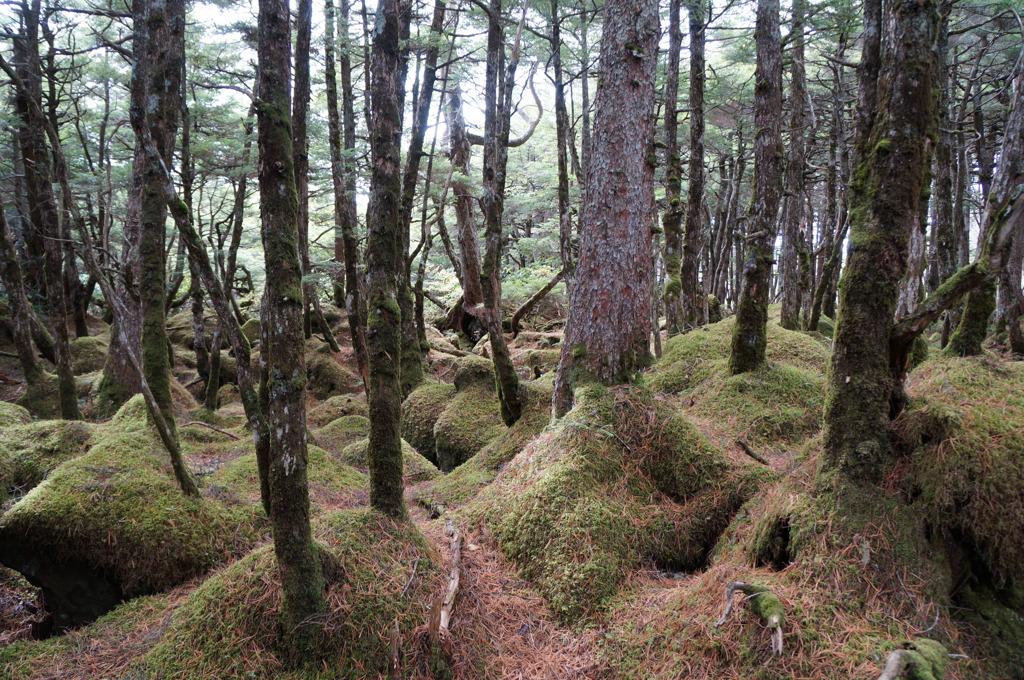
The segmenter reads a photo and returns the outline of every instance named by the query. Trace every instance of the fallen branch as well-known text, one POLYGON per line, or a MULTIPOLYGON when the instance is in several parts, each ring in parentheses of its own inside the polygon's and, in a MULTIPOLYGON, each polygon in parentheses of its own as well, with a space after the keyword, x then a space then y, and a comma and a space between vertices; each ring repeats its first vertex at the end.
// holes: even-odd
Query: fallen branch
POLYGON ((430 343, 430 347, 434 350, 443 353, 459 357, 468 356, 470 353, 457 349, 449 349, 434 343, 430 343))
POLYGON ((744 453, 754 460, 766 466, 770 466, 770 462, 766 459, 754 451, 747 443, 742 440, 736 440, 737 445, 739 446, 744 453))
POLYGON ((784 610, 781 600, 767 588, 743 582, 736 581, 729 584, 725 592, 726 606, 721 617, 715 624, 716 628, 722 626, 726 621, 733 607, 733 597, 737 590, 745 594, 744 601, 749 601, 751 610, 761 618, 772 631, 772 654, 782 655, 783 643, 782 629, 785 622, 784 610))
POLYGON ((439 623, 439 627, 446 635, 450 628, 451 617, 460 581, 461 537, 453 522, 449 520, 445 528, 451 535, 452 563, 449 574, 449 582, 447 591, 441 605, 439 623))
POLYGON ((912 642, 905 643, 901 648, 894 651, 888 657, 883 671, 877 680, 895 680, 901 677, 942 677, 949 662, 949 658, 960 658, 964 655, 948 654, 946 648, 939 642, 928 639, 918 639, 912 642))
POLYGON ((202 426, 225 435, 236 441, 241 439, 240 437, 230 432, 201 421, 191 421, 184 424, 184 426, 192 426, 190 425, 202 426))

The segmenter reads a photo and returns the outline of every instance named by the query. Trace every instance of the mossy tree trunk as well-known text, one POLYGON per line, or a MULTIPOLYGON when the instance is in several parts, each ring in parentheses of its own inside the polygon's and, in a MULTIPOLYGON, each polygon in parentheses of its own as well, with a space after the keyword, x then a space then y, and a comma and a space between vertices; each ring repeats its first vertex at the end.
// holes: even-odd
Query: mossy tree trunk
POLYGON ((47 146, 45 132, 47 124, 42 108, 42 75, 39 46, 40 1, 33 0, 22 5, 22 30, 14 39, 14 63, 20 82, 15 90, 14 107, 20 122, 18 141, 24 164, 23 168, 30 220, 33 228, 43 239, 43 268, 49 330, 53 339, 55 363, 58 377, 60 414, 63 419, 77 419, 81 417, 77 401, 77 394, 71 362, 66 310, 67 299, 62 272, 63 250, 61 246, 60 220, 52 184, 50 151, 47 146))
MULTIPOLYGON (((991 180, 982 227, 983 248, 978 262, 984 269, 984 281, 968 294, 959 324, 949 340, 946 350, 949 355, 972 356, 982 353, 982 345, 987 335, 989 318, 996 307, 996 294, 997 280, 1011 254, 1015 239, 1024 238, 1024 191, 1020 188, 1024 174, 1024 74, 1019 71, 1013 82, 1014 90, 999 156, 1000 160, 997 174, 991 180)), ((1010 285, 1019 287, 1019 278, 1010 285)))
POLYGON ((571 299, 574 264, 573 223, 570 209, 568 148, 570 132, 570 122, 566 105, 565 84, 561 52, 563 43, 561 35, 561 27, 562 19, 559 15, 559 0, 550 0, 551 22, 551 63, 555 102, 556 124, 556 145, 558 177, 559 252, 565 280, 567 297, 571 299))
POLYGON ((503 244, 503 225, 504 197, 514 79, 519 59, 521 28, 514 41, 507 64, 501 0, 491 0, 489 9, 485 98, 485 139, 483 161, 483 193, 481 200, 485 221, 485 252, 480 275, 483 294, 484 312, 479 315, 485 323, 490 343, 501 414, 505 423, 510 426, 520 419, 522 411, 521 386, 504 338, 501 307, 501 260, 503 244))
POLYGON ((338 57, 341 79, 343 113, 339 115, 334 37, 333 3, 328 0, 325 11, 329 25, 325 33, 325 73, 335 221, 335 259, 344 263, 344 284, 335 287, 336 302, 346 308, 351 339, 358 370, 365 388, 369 390, 369 363, 365 328, 366 312, 359 266, 360 255, 356 233, 356 180, 354 164, 355 132, 354 94, 352 88, 349 38, 348 34, 349 0, 340 0, 339 25, 344 27, 338 57))
POLYGON ((269 434, 268 466, 269 506, 276 555, 282 582, 281 623, 290 662, 294 665, 313 663, 322 655, 322 619, 325 608, 324 583, 320 555, 312 540, 307 474, 307 434, 305 414, 305 384, 302 275, 298 243, 298 205, 293 164, 292 135, 289 95, 290 34, 288 0, 259 0, 258 45, 259 73, 257 117, 258 127, 260 208, 267 277, 263 303, 261 356, 266 360, 265 380, 269 397, 266 415, 269 434))
MULTIPOLYGON (((310 281, 311 267, 309 251, 309 164, 307 122, 310 99, 310 48, 312 25, 312 0, 298 0, 296 11, 296 21, 292 110, 292 144, 298 207, 298 247, 303 276, 303 327, 305 339, 312 337, 312 306, 311 299, 316 293, 314 284, 310 281)), ((331 329, 324 329, 327 334, 331 329)))
POLYGON ((950 90, 951 84, 948 53, 949 11, 949 0, 943 0, 940 9, 940 23, 938 45, 940 102, 939 107, 939 131, 934 157, 933 190, 931 196, 933 237, 931 243, 927 284, 928 291, 932 292, 957 271, 956 237, 953 220, 953 185, 952 172, 953 168, 954 142, 950 112, 950 90))
POLYGON ((405 264, 400 215, 401 180, 400 147, 402 116, 399 90, 405 86, 400 77, 401 50, 400 39, 409 20, 410 6, 408 0, 382 0, 378 6, 370 61, 372 114, 370 132, 372 166, 369 203, 367 211, 367 338, 370 374, 369 395, 370 432, 367 459, 370 476, 370 501, 373 508, 392 517, 403 519, 407 517, 403 496, 403 463, 400 434, 400 418, 402 395, 399 358, 402 346, 401 313, 398 300, 400 281, 405 264))
POLYGON ((705 149, 705 128, 704 111, 705 89, 705 33, 706 23, 705 0, 688 0, 690 59, 689 107, 690 117, 689 163, 686 212, 681 257, 680 279, 681 285, 680 297, 683 327, 689 329, 707 324, 707 300, 698 278, 699 258, 704 238, 704 213, 706 182, 706 175, 704 163, 705 149))
POLYGON ((650 364, 650 281, 652 261, 650 213, 653 200, 653 167, 650 155, 654 137, 653 112, 659 26, 658 5, 653 1, 608 0, 605 4, 600 67, 603 77, 597 96, 592 144, 588 161, 580 254, 555 386, 553 413, 560 418, 573 406, 573 388, 588 381, 616 384, 630 382, 639 370, 650 364))
POLYGON ((804 192, 805 150, 806 86, 804 56, 805 0, 794 0, 792 7, 792 20, 789 38, 790 44, 790 129, 785 178, 785 197, 783 209, 782 256, 781 265, 781 309, 780 326, 794 331, 800 327, 800 313, 803 290, 801 285, 800 246, 803 239, 805 200, 804 192))
POLYGON ((32 313, 25 290, 21 268, 7 222, 5 210, 2 202, 0 202, 0 278, 6 291, 11 309, 11 317, 14 339, 20 364, 27 384, 26 395, 30 395, 35 392, 45 375, 33 349, 30 322, 32 313))
POLYGON ((682 282, 680 278, 681 264, 681 253, 683 245, 682 228, 683 213, 681 191, 682 162, 679 151, 678 130, 678 98, 680 67, 680 54, 682 47, 681 12, 681 0, 671 0, 669 8, 668 48, 664 95, 665 169, 665 194, 666 208, 663 214, 665 283, 662 298, 665 314, 667 332, 671 337, 684 331, 681 300, 682 282))
POLYGON ((934 1, 899 0, 888 5, 884 22, 881 0, 868 0, 865 5, 865 41, 861 65, 855 169, 850 200, 850 257, 840 283, 840 303, 826 400, 824 445, 819 472, 821 483, 841 488, 872 487, 879 482, 892 452, 890 439, 891 401, 896 386, 890 359, 890 338, 900 285, 906 271, 910 231, 918 226, 917 216, 928 173, 929 147, 937 131, 934 43, 938 19, 934 1))
MULTIPOLYGON (((423 73, 419 91, 415 99, 410 138, 403 175, 401 202, 401 226, 403 237, 403 253, 409 253, 409 235, 417 186, 419 182, 419 166, 424 153, 423 149, 437 73, 437 65, 443 34, 443 24, 446 14, 446 6, 443 0, 437 0, 434 6, 429 38, 423 60, 423 73)), ((416 309, 411 286, 411 258, 407 256, 404 264, 401 285, 401 302, 403 330, 401 381, 403 396, 407 396, 423 379, 423 366, 424 348, 421 344, 417 326, 416 309)))
POLYGON ((755 32, 756 56, 754 113, 755 119, 754 159, 754 189, 749 214, 746 258, 742 265, 743 283, 737 307, 729 366, 733 375, 756 370, 765 365, 767 341, 767 318, 778 210, 782 192, 782 150, 781 131, 782 93, 782 66, 778 0, 758 0, 755 32))
MULTIPOLYGON (((181 99, 180 88, 184 57, 185 4, 183 0, 170 0, 160 3, 137 0, 133 4, 134 39, 133 51, 136 56, 132 73, 131 123, 139 139, 147 136, 158 152, 161 160, 167 167, 171 166, 181 99)), ((141 271, 138 288, 142 312, 142 366, 144 379, 158 406, 167 429, 165 435, 174 441, 168 448, 176 477, 185 495, 198 495, 198 490, 180 455, 170 388, 171 379, 166 326, 166 204, 160 171, 143 155, 139 253, 141 271)))

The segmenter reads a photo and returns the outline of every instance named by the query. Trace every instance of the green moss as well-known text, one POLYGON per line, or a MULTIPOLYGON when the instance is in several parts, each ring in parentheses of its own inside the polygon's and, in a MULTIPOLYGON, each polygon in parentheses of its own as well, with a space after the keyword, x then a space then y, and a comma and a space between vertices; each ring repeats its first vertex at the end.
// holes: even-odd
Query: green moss
POLYGON ((311 427, 322 427, 335 420, 344 416, 353 415, 368 416, 368 407, 364 396, 350 394, 346 394, 331 397, 316 406, 307 413, 307 424, 311 427))
POLYGON ((446 472, 450 472, 473 457, 485 446, 505 432, 507 428, 501 418, 499 401, 494 391, 493 375, 489 375, 487 386, 478 383, 464 384, 453 396, 435 422, 433 435, 438 466, 446 472))
POLYGON ((16 490, 20 493, 27 491, 43 480, 48 473, 62 463, 85 452, 90 444, 93 428, 90 424, 77 421, 54 420, 37 422, 19 426, 5 427, 3 437, 0 441, 0 495, 16 490))
MULTIPOLYGON (((406 442, 402 439, 403 469, 403 477, 407 482, 415 483, 437 478, 441 473, 432 463, 420 454, 406 442)), ((369 442, 368 438, 362 438, 348 445, 339 455, 339 460, 360 469, 366 469, 367 463, 366 455, 369 442)))
MULTIPOLYGON (((94 446, 85 454, 62 464, 0 518, 0 560, 17 568, 32 582, 42 586, 48 603, 71 612, 78 605, 75 582, 84 578, 100 584, 108 596, 129 597, 161 590, 193 577, 243 551, 260 538, 253 511, 183 496, 174 478, 167 455, 157 439, 142 426, 128 430, 115 422, 94 434, 94 446)), ((67 623, 58 618, 58 625, 83 622, 78 614, 70 612, 67 623)), ((129 422, 125 412, 135 400, 121 410, 122 423, 129 422)))
POLYGON ((60 417, 59 398, 59 388, 58 379, 56 375, 44 371, 36 382, 27 386, 25 393, 17 399, 16 404, 27 410, 33 416, 40 419, 60 417))
POLYGON ((96 336, 87 336, 74 339, 70 341, 70 350, 73 368, 73 372, 77 375, 100 370, 104 367, 108 350, 108 346, 106 342, 96 336))
POLYGON ((370 423, 367 417, 360 415, 348 415, 336 419, 324 426, 314 431, 313 435, 318 446, 337 456, 350 444, 359 439, 365 438, 369 435, 370 423))
POLYGON ((1024 583, 1024 544, 1018 538, 1024 534, 1024 392, 1020 387, 1024 378, 1024 365, 981 357, 961 358, 940 358, 926 362, 910 374, 907 391, 913 403, 898 423, 904 449, 911 451, 912 470, 904 484, 915 505, 920 506, 933 533, 957 544, 966 563, 977 562, 998 588, 1024 583))
POLYGON ((250 345, 254 345, 259 342, 260 334, 260 323, 258 319, 254 318, 248 318, 242 326, 241 329, 243 336, 249 341, 250 345))
POLYGON ((910 363, 909 367, 914 368, 925 362, 929 357, 929 349, 928 342, 923 335, 919 335, 913 340, 909 361, 910 363))
POLYGON ((555 427, 536 438, 504 468, 500 475, 464 512, 483 515, 503 552, 517 563, 526 577, 533 579, 557 617, 571 622, 606 606, 629 571, 650 564, 673 570, 690 570, 704 565, 709 551, 735 511, 753 490, 755 476, 731 467, 689 423, 662 403, 628 390, 613 392, 592 386, 577 392, 576 405, 555 427))
MULTIPOLYGON (((662 392, 678 392, 693 388, 710 376, 718 367, 715 362, 729 357, 730 347, 735 319, 731 317, 718 323, 709 325, 669 339, 666 344, 662 358, 656 363, 649 373, 649 384, 652 389, 662 392)), ((771 363, 781 363, 815 373, 824 374, 828 368, 829 352, 824 346, 804 333, 786 330, 773 323, 768 323, 767 359, 771 363)))
POLYGON ((325 400, 331 396, 350 392, 357 384, 358 380, 353 373, 337 362, 330 356, 315 353, 308 361, 306 366, 307 374, 307 388, 316 399, 325 400))
POLYGON ((428 382, 421 385, 410 394, 402 404, 401 425, 401 436, 420 452, 426 458, 437 465, 437 459, 434 437, 434 428, 437 421, 455 394, 455 387, 449 384, 428 382))
POLYGON ((542 432, 549 424, 553 387, 549 379, 525 383, 526 389, 521 417, 517 422, 483 447, 478 453, 465 463, 431 484, 417 490, 416 495, 419 502, 427 507, 438 505, 452 507, 464 504, 495 478, 501 468, 519 453, 527 443, 542 432))
POLYGON ((528 350, 518 357, 522 364, 532 369, 533 373, 538 376, 553 371, 557 368, 561 353, 559 349, 534 349, 528 350))
POLYGON ((776 362, 758 371, 729 376, 725 359, 712 363, 712 372, 699 386, 683 393, 693 401, 693 412, 702 416, 732 436, 742 439, 754 446, 772 446, 792 443, 814 433, 821 427, 822 399, 826 387, 823 375, 776 362))
POLYGON ((26 424, 32 422, 32 416, 28 409, 22 406, 10 402, 0 401, 0 427, 6 428, 13 426, 26 424))
MULTIPOLYGON (((424 607, 442 588, 438 557, 410 523, 395 523, 371 511, 340 511, 318 521, 314 532, 329 565, 325 571, 329 617, 325 622, 325 643, 323 661, 287 675, 283 672, 280 631, 276 560, 270 547, 262 548, 211 577, 181 606, 155 646, 137 666, 147 678, 172 679, 230 677, 318 680, 385 677, 390 657, 390 632, 395 624, 405 640, 425 621, 424 607)), ((406 666, 413 667, 416 644, 403 644, 406 666)))

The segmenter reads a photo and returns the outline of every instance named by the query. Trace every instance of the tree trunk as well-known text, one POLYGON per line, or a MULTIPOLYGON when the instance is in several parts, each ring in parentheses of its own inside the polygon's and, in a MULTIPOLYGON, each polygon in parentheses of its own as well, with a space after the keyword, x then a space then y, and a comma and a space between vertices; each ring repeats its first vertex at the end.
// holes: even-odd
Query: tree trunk
POLYGON ((569 186, 568 147, 570 140, 570 123, 565 101, 565 87, 561 53, 562 43, 558 0, 551 0, 551 39, 553 80, 555 100, 558 183, 559 249, 563 272, 565 276, 567 297, 571 298, 571 285, 574 263, 573 223, 570 209, 569 186))
POLYGON ((60 223, 52 185, 50 153, 44 131, 47 125, 42 108, 42 76, 38 45, 40 6, 39 0, 22 5, 23 31, 14 38, 14 55, 15 67, 21 81, 15 92, 15 111, 21 123, 18 134, 21 154, 24 161, 24 175, 30 219, 34 229, 43 239, 43 263, 49 330, 53 339, 54 355, 59 387, 59 404, 61 417, 65 419, 81 419, 72 369, 66 319, 66 294, 62 272, 62 249, 60 243, 60 223))
POLYGON ((743 265, 743 286, 738 304, 730 358, 730 371, 734 374, 758 370, 766 361, 768 307, 778 208, 782 192, 781 174, 782 154, 781 130, 782 88, 782 70, 778 0, 759 0, 755 30, 756 58, 754 113, 755 117, 755 152, 754 189, 748 223, 747 247, 748 253, 743 265))
POLYGON ((296 11, 296 21, 293 96, 292 103, 292 148, 298 206, 298 249, 303 278, 302 284, 303 298, 303 329, 305 339, 312 337, 311 299, 316 293, 314 284, 307 278, 311 274, 308 231, 309 217, 309 165, 307 123, 310 95, 310 51, 312 12, 312 0, 298 0, 296 11))
POLYGON ((290 52, 289 13, 287 0, 260 0, 258 33, 259 81, 258 131, 260 207, 267 276, 260 330, 264 338, 260 351, 268 369, 263 373, 270 398, 266 415, 269 434, 268 469, 270 516, 282 585, 281 623, 290 662, 294 665, 315 661, 321 654, 323 612, 325 608, 322 567, 311 534, 307 471, 307 436, 305 413, 305 384, 302 277, 297 244, 298 205, 293 164, 292 131, 288 100, 290 52))
POLYGON ((631 381, 636 372, 650 363, 650 280, 652 264, 650 209, 653 199, 653 168, 649 158, 653 136, 654 91, 659 27, 657 2, 650 0, 638 3, 625 0, 606 0, 600 66, 603 75, 595 110, 595 129, 588 164, 581 245, 572 301, 556 379, 552 411, 560 418, 573 404, 573 389, 587 381, 615 384, 631 381))
POLYGON ((26 294, 22 277, 22 272, 8 225, 3 204, 0 201, 0 278, 6 291, 11 309, 11 318, 14 334, 14 341, 27 386, 25 394, 30 397, 34 395, 44 377, 44 372, 36 357, 33 347, 30 322, 32 312, 26 294))
POLYGON ((399 144, 402 126, 402 114, 399 91, 404 85, 400 78, 401 47, 400 38, 405 32, 404 25, 409 19, 410 7, 407 0, 382 0, 378 6, 370 63, 372 116, 370 129, 371 155, 371 176, 369 205, 367 211, 368 240, 367 245, 367 337, 370 373, 369 392, 370 432, 367 459, 370 476, 370 500, 372 508, 394 518, 403 519, 407 517, 403 496, 403 463, 400 434, 400 414, 402 397, 399 358, 401 351, 401 313, 398 304, 399 287, 405 263, 400 219, 401 173, 399 144))
POLYGON ((684 328, 695 328, 707 323, 705 312, 708 303, 698 280, 699 256, 702 248, 704 195, 706 188, 704 162, 705 27, 705 0, 689 0, 688 5, 690 36, 690 150, 686 212, 680 276, 682 321, 684 328))
MULTIPOLYGON (((683 239, 682 228, 683 209, 681 195, 682 162, 680 157, 678 135, 678 97, 680 66, 680 53, 682 46, 681 13, 681 0, 671 0, 669 11, 669 46, 664 93, 665 163, 665 195, 666 207, 663 215, 665 280, 663 298, 667 331, 670 337, 686 330, 683 320, 681 295, 683 291, 681 275, 683 239)), ((691 52, 691 71, 693 57, 691 52)), ((698 4, 704 0, 696 0, 698 4)))
POLYGON ((892 399, 896 385, 890 359, 890 336, 900 283, 906 271, 910 232, 916 228, 920 199, 928 173, 927 138, 935 134, 936 118, 934 41, 938 22, 934 1, 901 0, 890 5, 884 24, 881 0, 869 0, 865 6, 865 40, 861 66, 854 180, 851 189, 850 225, 852 248, 840 285, 840 305, 825 410, 825 438, 819 473, 822 483, 843 487, 878 484, 891 454, 890 428, 892 399))
MULTIPOLYGON (((134 35, 133 52, 136 56, 132 76, 131 125, 141 139, 145 127, 166 168, 171 166, 181 99, 180 79, 183 72, 185 13, 184 0, 169 0, 163 4, 136 0, 133 6, 134 35)), ((176 477, 185 495, 198 495, 198 489, 180 457, 170 387, 171 379, 166 326, 166 227, 166 202, 159 170, 143 156, 139 252, 141 275, 138 286, 142 312, 142 364, 145 381, 154 396, 175 446, 168 447, 176 477)))
POLYGON ((798 330, 802 297, 799 250, 804 211, 805 125, 806 88, 804 62, 804 33, 805 7, 804 0, 794 0, 792 8, 792 25, 789 39, 791 43, 790 110, 790 132, 785 181, 785 199, 783 209, 783 221, 781 275, 782 299, 780 325, 790 330, 798 330))

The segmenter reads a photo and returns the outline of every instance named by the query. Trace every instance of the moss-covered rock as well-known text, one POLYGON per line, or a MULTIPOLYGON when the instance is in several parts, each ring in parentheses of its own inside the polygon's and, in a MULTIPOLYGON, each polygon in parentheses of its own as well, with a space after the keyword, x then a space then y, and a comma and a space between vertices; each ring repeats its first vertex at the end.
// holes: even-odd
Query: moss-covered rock
POLYGON ((43 480, 49 472, 62 463, 84 453, 91 442, 93 426, 79 421, 48 420, 19 426, 5 427, 0 444, 0 498, 7 494, 26 492, 43 480))
POLYGON ((29 410, 22 406, 11 402, 0 401, 0 427, 6 428, 18 425, 23 425, 32 422, 32 415, 29 410))
POLYGON ((260 323, 258 319, 254 318, 248 318, 242 326, 241 329, 243 336, 249 341, 250 345, 254 345, 259 342, 260 336, 260 323))
POLYGON ((307 413, 307 424, 311 427, 321 427, 343 416, 354 415, 368 416, 368 407, 364 395, 346 394, 331 397, 316 406, 307 413))
POLYGON ((531 349, 524 352, 516 358, 525 366, 529 368, 535 377, 554 371, 557 367, 561 353, 559 349, 531 349))
MULTIPOLYGON (((430 602, 443 587, 439 559, 432 547, 410 523, 396 523, 368 510, 334 512, 316 523, 314 532, 325 557, 328 613, 322 662, 285 676, 279 625, 280 601, 276 561, 271 546, 264 547, 212 576, 180 607, 157 643, 139 664, 146 677, 172 679, 245 677, 254 679, 287 678, 314 680, 385 677, 388 673, 391 631, 395 625, 404 639, 425 622, 424 602, 430 602)), ((414 668, 417 645, 407 644, 402 647, 404 666, 414 668)))
POLYGON ((218 390, 218 408, 222 407, 228 404, 240 402, 241 399, 238 387, 234 384, 229 383, 227 384, 223 384, 218 390))
POLYGON ((70 349, 73 371, 76 375, 93 372, 103 368, 108 350, 108 346, 106 342, 95 336, 78 337, 70 341, 70 349))
POLYGON ((424 382, 408 396, 402 404, 401 425, 401 436, 420 452, 425 457, 436 465, 437 461, 434 436, 434 427, 439 417, 448 406, 455 393, 455 386, 443 383, 424 382))
MULTIPOLYGON (((735 319, 731 317, 718 323, 696 329, 686 334, 675 336, 667 341, 662 358, 654 365, 649 374, 649 385, 657 391, 674 393, 693 388, 711 375, 720 366, 716 362, 728 359, 735 319)), ((769 363, 779 363, 799 368, 812 373, 825 374, 829 362, 829 350, 805 333, 786 330, 773 323, 768 323, 767 356, 769 363)))
POLYGON ((501 471, 496 480, 465 509, 485 517, 502 551, 519 565, 523 574, 534 581, 555 613, 563 620, 573 621, 607 605, 627 572, 647 564, 674 570, 692 570, 704 565, 719 535, 765 474, 762 469, 733 468, 694 427, 668 406, 636 392, 589 387, 578 393, 576 405, 553 429, 536 438, 501 471))
POLYGON ((985 574, 1000 589, 1024 584, 1024 499, 1024 365, 985 357, 963 358, 939 358, 924 363, 911 373, 907 388, 912 405, 898 422, 905 448, 911 449, 912 472, 903 480, 909 496, 921 508, 932 533, 945 538, 948 547, 957 545, 954 562, 966 573, 985 574))
POLYGON ((433 435, 435 451, 438 465, 443 471, 449 472, 471 458, 488 443, 500 435, 507 429, 501 418, 499 401, 495 392, 493 365, 489 360, 471 355, 457 359, 454 381, 455 393, 435 422, 433 435))
POLYGON ((60 417, 59 396, 59 384, 57 376, 44 371, 36 382, 27 386, 25 392, 17 399, 15 403, 30 412, 33 417, 43 419, 60 417))
POLYGON ((88 453, 63 463, 0 518, 0 561, 20 571, 31 583, 42 588, 57 627, 76 626, 94 619, 123 599, 158 591, 195 576, 251 547, 260 535, 252 512, 212 502, 184 497, 174 477, 165 451, 137 413, 124 413, 139 402, 133 398, 112 423, 94 435, 94 444, 88 453))
POLYGON ((307 375, 307 388, 316 399, 325 400, 331 396, 350 392, 359 382, 353 373, 333 359, 332 356, 316 353, 309 358, 306 365, 307 375))
MULTIPOLYGON (((442 474, 432 463, 420 454, 407 442, 402 439, 403 467, 403 475, 405 480, 410 483, 416 483, 437 478, 442 474)), ((343 462, 359 469, 367 469, 367 451, 369 443, 368 438, 362 438, 355 441, 344 448, 337 458, 343 462)))
POLYGON ((367 417, 360 415, 348 415, 340 417, 313 431, 313 435, 317 445, 329 452, 337 456, 350 444, 357 440, 365 438, 369 435, 370 422, 367 417))
POLYGON ((506 429, 497 437, 488 443, 468 461, 430 484, 420 487, 414 492, 418 502, 429 508, 438 506, 453 507, 466 503, 496 478, 500 469, 526 446, 528 442, 541 433, 551 420, 550 416, 553 387, 551 380, 545 379, 525 383, 526 390, 521 417, 512 427, 506 429))

